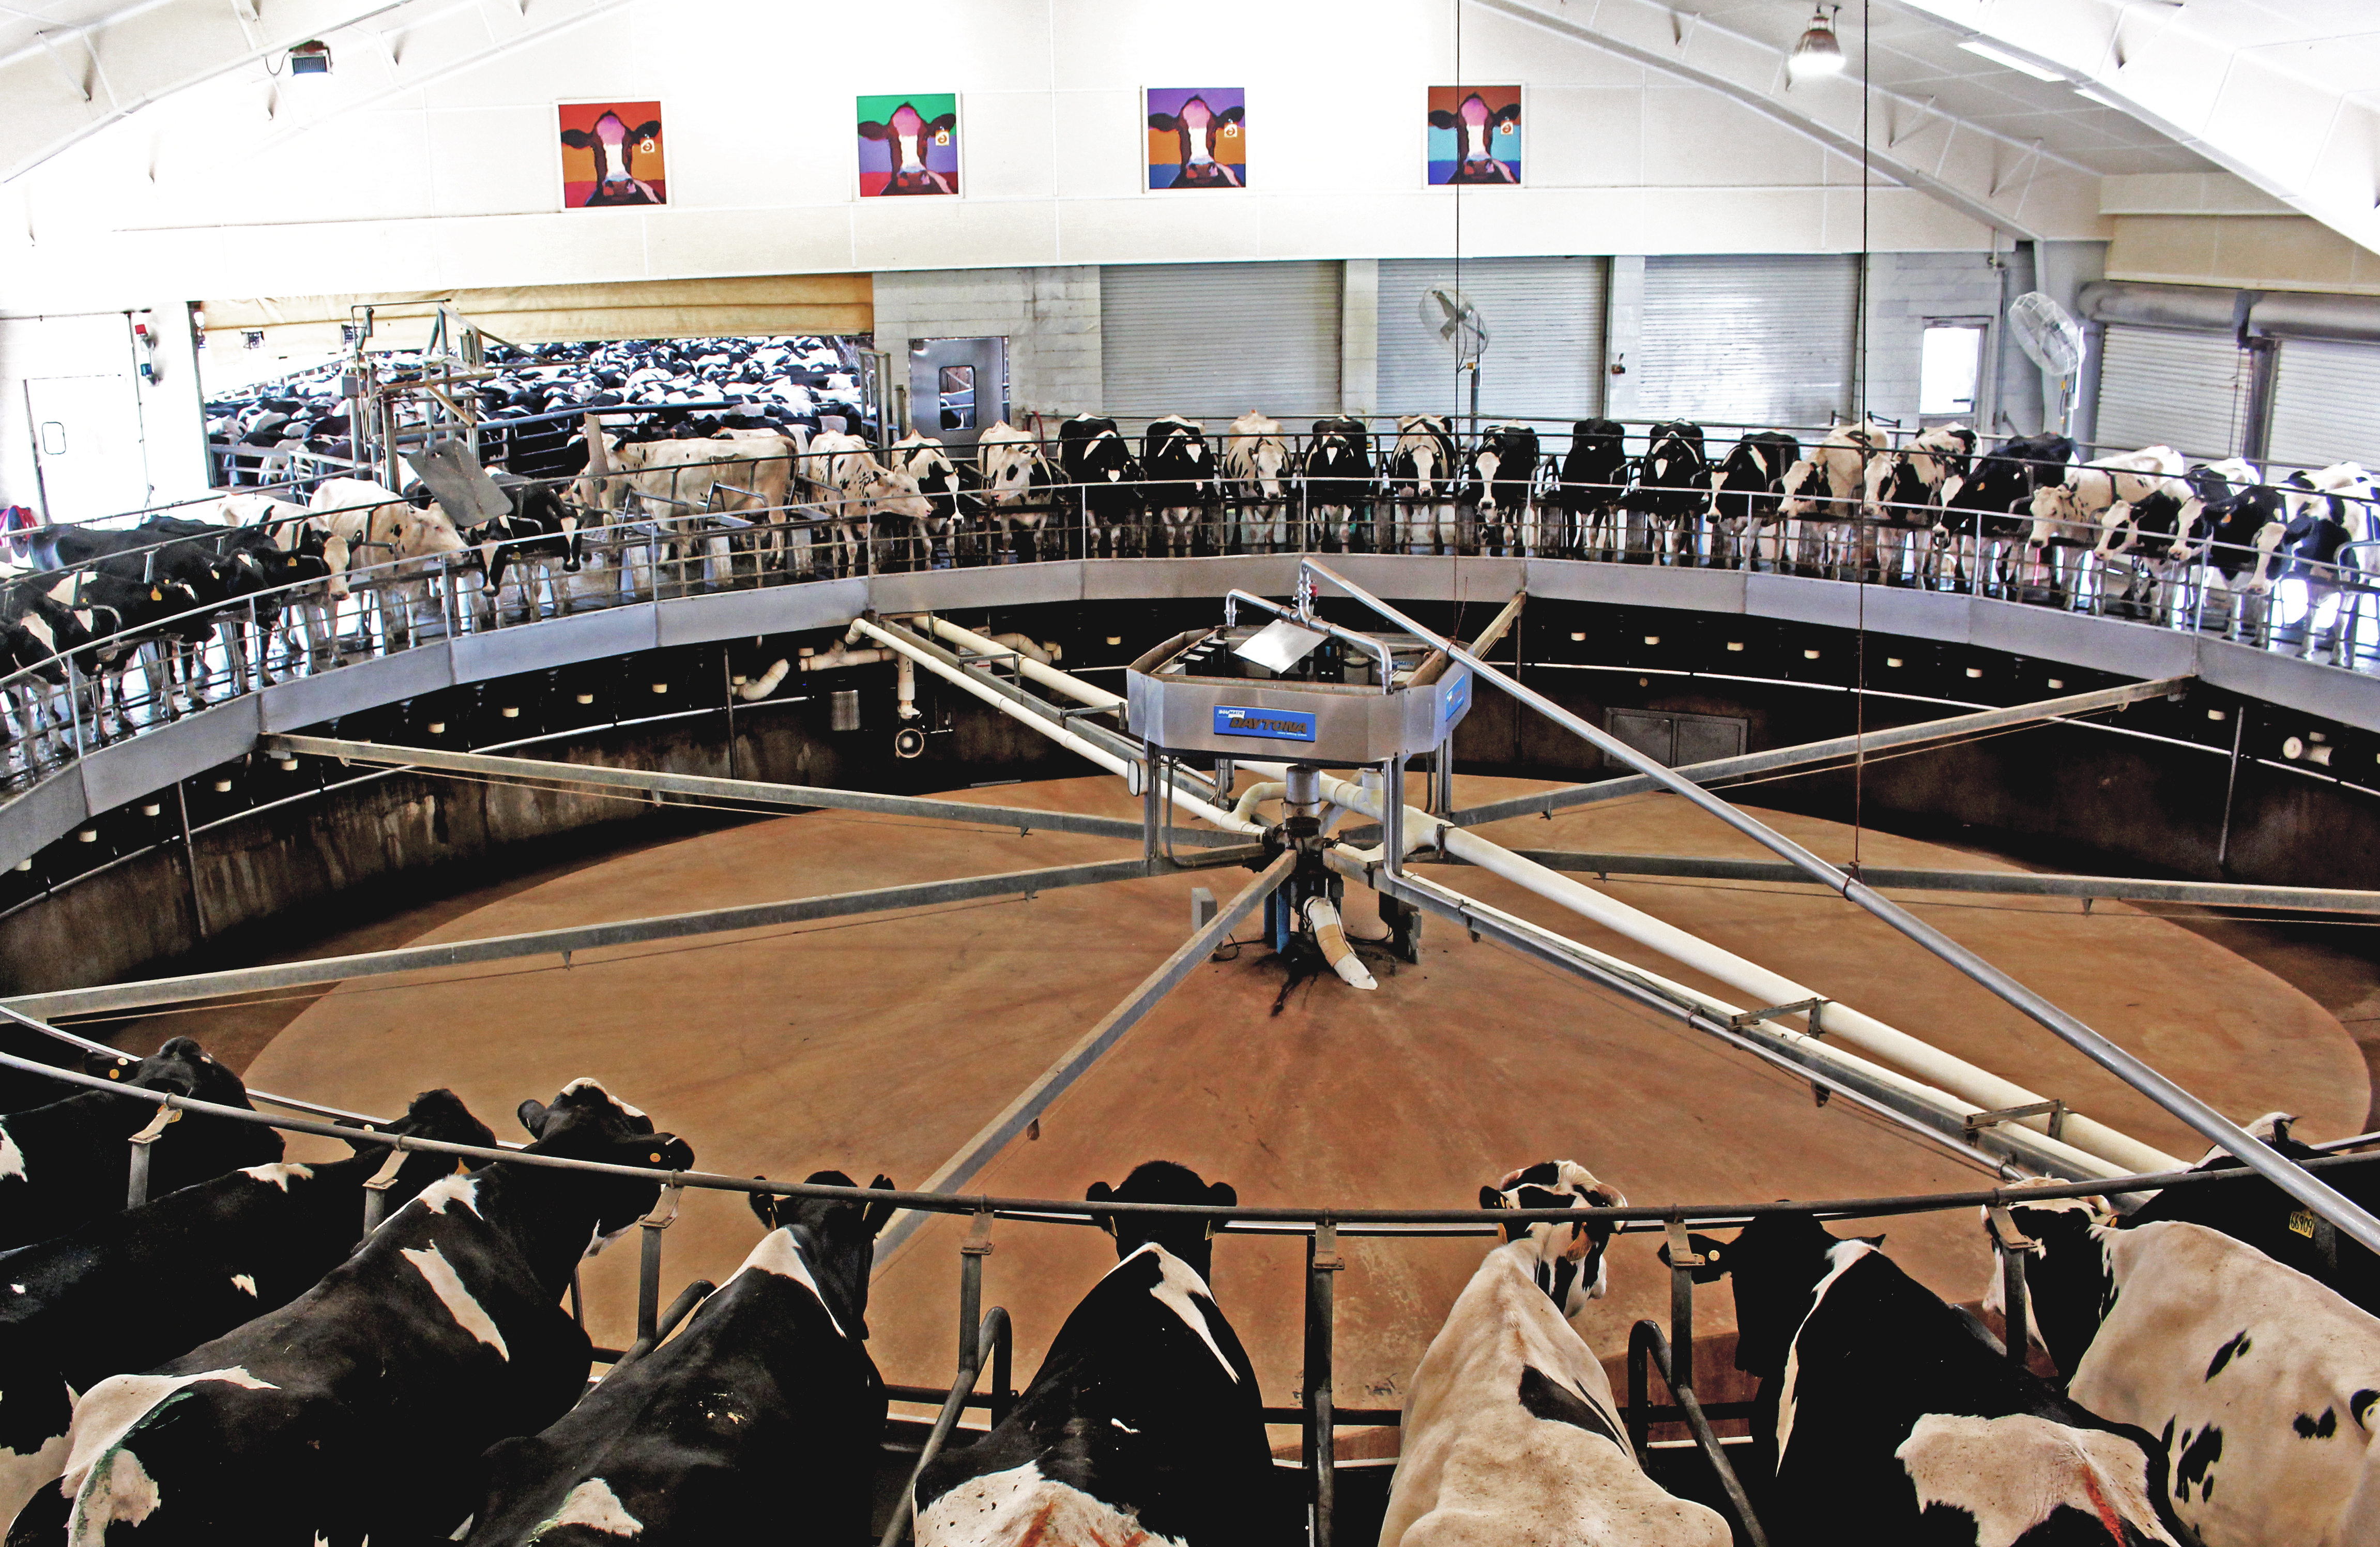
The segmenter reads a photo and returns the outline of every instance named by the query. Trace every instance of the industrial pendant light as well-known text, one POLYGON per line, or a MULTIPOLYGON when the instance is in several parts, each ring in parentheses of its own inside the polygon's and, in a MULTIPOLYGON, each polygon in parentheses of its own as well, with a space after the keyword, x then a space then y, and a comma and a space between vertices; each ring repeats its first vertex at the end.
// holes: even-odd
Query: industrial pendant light
POLYGON ((1844 69, 1845 60, 1835 31, 1831 11, 1840 8, 1821 5, 1815 9, 1810 25, 1795 45, 1789 60, 1789 75, 1795 79, 1810 79, 1838 75, 1844 69))

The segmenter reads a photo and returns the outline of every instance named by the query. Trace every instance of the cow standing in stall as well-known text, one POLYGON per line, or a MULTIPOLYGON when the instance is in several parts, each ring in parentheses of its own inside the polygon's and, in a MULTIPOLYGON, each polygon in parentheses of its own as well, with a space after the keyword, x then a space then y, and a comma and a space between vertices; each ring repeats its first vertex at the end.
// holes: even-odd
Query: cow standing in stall
POLYGON ((526 1152, 640 1169, 653 1179, 498 1163, 432 1184, 301 1297, 145 1374, 110 1376, 77 1401, 62 1491, 71 1498, 70 1540, 96 1542, 133 1528, 150 1547, 211 1547, 220 1542, 422 1541, 449 1537, 477 1501, 474 1460, 497 1439, 543 1430, 584 1395, 592 1346, 561 1301, 579 1261, 631 1226, 658 1200, 661 1173, 691 1168, 691 1149, 589 1079, 569 1083, 551 1104, 523 1102, 519 1116, 535 1139, 526 1152))
POLYGON ((1713 472, 1710 511, 1714 564, 1754 569, 1765 553, 1773 570, 1779 569, 1784 544, 1779 514, 1784 494, 1784 477, 1802 457, 1799 441, 1787 432, 1770 430, 1751 432, 1742 437, 1713 472))
POLYGON ((1151 420, 1144 433, 1142 460, 1148 481, 1144 496, 1154 521, 1151 548, 1153 554, 1155 536, 1162 536, 1168 556, 1187 556, 1196 552, 1198 530, 1217 494, 1217 476, 1212 451, 1198 422, 1180 416, 1166 416, 1151 420))
POLYGON ((2099 541, 2095 553, 2105 574, 2129 570, 2123 590, 2105 603, 2107 615, 2161 622, 2187 591, 2182 582, 2186 566, 2196 552, 2194 537, 2203 524, 2206 506, 2259 480, 2257 469, 2240 458, 2230 458, 2222 463, 2194 467, 2180 477, 2163 480, 2143 500, 2117 502, 2102 517, 2099 541))
POLYGON ((1112 419, 1086 413, 1075 416, 1059 426, 1059 459, 1062 475, 1081 515, 1084 533, 1083 557, 1096 556, 1103 544, 1109 557, 1123 556, 1130 536, 1137 532, 1140 511, 1142 470, 1112 419))
POLYGON ((2340 463, 2313 472, 2297 471, 2282 486, 2289 518, 2282 538, 2289 555, 2289 577, 2302 581, 2305 589, 2301 658, 2312 660, 2319 649, 2326 650, 2334 664, 2348 664, 2372 571, 2380 568, 2380 557, 2350 545, 2372 543, 2380 530, 2374 519, 2375 481, 2357 464, 2340 463), (2332 610, 2326 627, 2318 621, 2326 605, 2332 610))
POLYGON ((1343 417, 1325 417, 1314 420, 1301 470, 1309 534, 1318 552, 1326 537, 1342 552, 1351 551, 1358 514, 1365 508, 1372 493, 1373 469, 1368 434, 1362 420, 1343 417))
POLYGON ((960 478, 941 440, 914 433, 894 444, 889 453, 892 471, 915 481, 917 495, 925 502, 928 514, 912 521, 905 536, 894 539, 906 567, 922 570, 933 567, 937 543, 955 561, 953 548, 960 528, 960 478))
POLYGON ((1002 420, 984 431, 978 441, 978 465, 989 522, 1003 533, 1013 560, 1030 561, 1040 559, 1041 534, 1047 528, 1055 478, 1039 440, 1002 420))
POLYGON ((1539 442, 1533 428, 1518 423, 1506 423, 1487 430, 1470 454, 1465 489, 1472 497, 1482 553, 1492 545, 1500 553, 1534 557, 1541 549, 1536 522, 1536 481, 1540 460, 1539 442))
POLYGON ((1931 589, 1938 577, 1943 545, 1940 507, 1946 493, 1967 476, 1977 443, 1974 432, 1965 425, 1946 425, 1925 430, 1900 447, 1871 461, 1867 470, 1867 511, 1888 539, 1889 553, 1881 560, 1885 584, 1907 583, 1931 589))
MULTIPOLYGON (((381 600, 382 631, 390 649, 408 648, 417 613, 431 603, 436 586, 454 587, 459 582, 453 564, 469 551, 445 512, 434 503, 421 509, 380 484, 358 479, 330 479, 318 485, 310 502, 310 519, 323 531, 324 554, 332 571, 326 618, 333 664, 340 664, 341 645, 336 624, 336 603, 359 581, 381 600)), ((465 609, 458 594, 453 598, 456 616, 465 609)))
MULTIPOLYGON (((1290 1516, 1269 1453, 1257 1374, 1211 1290, 1212 1230, 1196 1216, 1119 1213, 1104 1223, 1115 1238, 1119 1261, 1067 1316, 1035 1378, 1005 1419, 973 1444, 943 1451, 918 1479, 915 1499, 917 1547, 1014 1547, 1020 1543, 1144 1542, 1150 1547, 1286 1547, 1305 1533, 1281 1529, 1290 1516)), ((1232 1206, 1237 1192, 1169 1162, 1148 1162, 1135 1168, 1119 1189, 1093 1183, 1089 1200, 1232 1206)))
POLYGON ((839 573, 853 576, 876 567, 873 540, 878 521, 907 531, 911 523, 924 523, 931 510, 910 475, 887 469, 876 460, 871 447, 857 435, 826 432, 811 439, 808 463, 814 479, 823 473, 824 486, 818 502, 832 512, 831 560, 839 573))
POLYGON ((1781 509, 1797 573, 1850 579, 1864 565, 1872 567, 1875 542, 1861 522, 1869 463, 1890 447, 1889 429, 1873 420, 1834 426, 1803 461, 1788 469, 1781 509))
POLYGON ((2022 540, 2030 532, 2030 506, 2036 491, 2062 481, 2076 454, 2076 443, 2061 434, 2012 438, 1976 463, 1971 474, 1946 484, 1939 522, 1952 558, 1954 577, 1978 594, 2010 594, 2017 581, 2022 540))
POLYGON ((1462 476, 1449 420, 1439 415, 1411 415, 1401 418, 1389 465, 1388 479, 1395 552, 1421 552, 1426 544, 1434 554, 1460 554, 1463 545, 1458 497, 1462 476))
POLYGON ((2036 490, 2032 500, 2033 529, 2031 535, 2039 579, 2053 605, 2070 598, 2079 602, 2091 578, 2091 557, 2097 551, 2102 523, 2117 504, 2136 505, 2163 491, 2186 500, 2190 490, 2181 478, 2187 468, 2182 457, 2168 446, 2154 446, 2136 451, 2112 454, 2067 469, 2063 481, 2036 490))
POLYGON ((1623 543, 1619 514, 1630 482, 1624 427, 1618 420, 1594 418, 1573 423, 1572 443, 1559 471, 1559 496, 1565 519, 1564 551, 1586 558, 1619 557, 1623 543))
MULTIPOLYGON (((1572 1322, 1605 1293, 1610 1222, 1565 1224, 1551 1220, 1508 1226, 1456 1301, 1409 1383, 1400 1433, 1402 1441, 1379 1540, 1380 1547, 1419 1547, 1446 1542, 1525 1542, 1543 1547, 1725 1547, 1732 1539, 1725 1519, 1699 1504, 1674 1498, 1645 1476, 1625 1432, 1607 1375, 1572 1322)), ((1551 1161, 1512 1172, 1479 1193, 1482 1209, 1550 1209, 1625 1206, 1625 1197, 1572 1161, 1551 1161)))
MULTIPOLYGON (((788 1500, 798 1500, 803 1531, 827 1542, 856 1543, 867 1539, 887 1402, 883 1384, 865 1345, 873 1239, 893 1212, 889 1204, 811 1199, 787 1200, 754 1194, 749 1202, 769 1233, 679 1333, 632 1362, 615 1366, 583 1401, 540 1434, 499 1441, 481 1463, 488 1480, 462 1541, 466 1547, 513 1547, 610 1537, 652 1547, 771 1541, 785 1535, 788 1500)), ((845 1173, 826 1170, 805 1178, 811 1185, 856 1187, 845 1173)))
POLYGON ((1694 525, 1710 504, 1712 469, 1707 458, 1702 427, 1688 421, 1670 421, 1650 427, 1646 452, 1638 462, 1636 485, 1622 497, 1623 508, 1645 518, 1650 528, 1647 545, 1654 562, 1692 563, 1699 539, 1694 525))
POLYGON ((1870 1240, 1837 1238, 1807 1213, 1760 1213, 1730 1243, 1693 1236, 1697 1282, 1731 1278, 1738 1324, 1737 1367, 1759 1376, 1751 1471, 1773 1479, 1761 1521, 1776 1547, 1826 1547, 1852 1542, 1951 1542, 2030 1547, 2087 1541, 2116 1547, 2180 1547, 2187 1540, 2168 1504, 2165 1451, 2152 1433, 2096 1415, 2010 1361, 1982 1325, 1911 1278, 1870 1240))
POLYGON ((1227 432, 1224 469, 1232 501, 1239 513, 1241 548, 1246 553, 1273 553, 1289 542, 1287 479, 1293 457, 1281 424, 1259 411, 1251 410, 1232 421, 1227 432))
MULTIPOLYGON (((2067 1378, 2070 1398, 2105 1419, 2160 1436, 2171 1511, 2209 1547, 2338 1547, 2380 1539, 2380 1458, 2371 1444, 2380 1402, 2380 1319, 2241 1242, 2199 1224, 2166 1220, 2120 1230, 2101 1220, 2087 1200, 2046 1200, 2009 1208, 2027 1256, 2027 1328, 2067 1378)), ((1985 1307, 2001 1306, 1998 1274, 1985 1307)))

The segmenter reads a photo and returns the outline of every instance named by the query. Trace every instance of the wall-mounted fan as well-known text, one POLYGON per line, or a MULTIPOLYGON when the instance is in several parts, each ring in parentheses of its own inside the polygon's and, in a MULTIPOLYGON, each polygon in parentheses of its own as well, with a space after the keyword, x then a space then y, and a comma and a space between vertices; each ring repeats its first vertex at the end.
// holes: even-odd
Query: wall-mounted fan
POLYGON ((1468 373, 1470 380, 1470 419, 1475 432, 1478 417, 1480 363, 1490 336, 1477 307, 1458 289, 1446 284, 1430 286, 1420 298, 1418 308, 1421 323, 1435 333, 1452 352, 1458 370, 1468 373))
POLYGON ((2041 291, 2031 291, 2019 296, 2010 306, 2007 318, 2022 349, 2036 365, 2058 380, 2058 402, 2048 428, 2058 434, 2070 432, 2069 416, 2082 355, 2084 337, 2081 323, 2054 298, 2041 291))

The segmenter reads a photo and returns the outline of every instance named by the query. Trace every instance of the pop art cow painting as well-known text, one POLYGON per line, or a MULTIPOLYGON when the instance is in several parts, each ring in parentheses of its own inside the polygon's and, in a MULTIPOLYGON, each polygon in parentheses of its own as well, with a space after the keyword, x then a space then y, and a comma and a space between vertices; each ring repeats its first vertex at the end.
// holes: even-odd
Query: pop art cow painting
POLYGON ((1522 182, 1522 91, 1519 86, 1486 87, 1429 87, 1427 93, 1427 182, 1432 186, 1461 185, 1516 186, 1522 182))
POLYGON ((1147 159, 1148 187, 1151 191, 1190 189, 1238 189, 1246 187, 1246 115, 1245 88, 1149 89, 1146 93, 1148 150, 1147 159))
POLYGON ((859 190, 861 197, 956 195, 959 191, 957 95, 946 92, 904 95, 864 95, 857 98, 857 143, 859 162, 859 190))
POLYGON ((662 106, 658 102, 560 104, 558 110, 565 207, 573 209, 665 204, 667 201, 662 106))

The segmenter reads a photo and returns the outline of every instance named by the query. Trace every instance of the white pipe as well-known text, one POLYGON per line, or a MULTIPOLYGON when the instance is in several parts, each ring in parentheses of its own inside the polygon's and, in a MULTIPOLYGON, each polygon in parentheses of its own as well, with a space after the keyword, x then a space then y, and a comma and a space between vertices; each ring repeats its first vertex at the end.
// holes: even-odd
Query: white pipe
MULTIPOLYGON (((1759 1005, 1782 1005, 1815 997, 1813 990, 1427 813, 1407 806, 1404 820, 1409 843, 1434 842, 1442 851, 1512 883, 1753 997, 1759 1005)), ((1999 1110, 2039 1103, 2046 1098, 1831 999, 1822 1009, 1823 1033, 1883 1058, 1982 1110, 1999 1110)), ((2078 1113, 2067 1113, 2061 1130, 2066 1142, 2134 1173, 2185 1169, 2187 1163, 2078 1113)), ((1381 803, 1373 791, 1325 774, 1323 793, 1332 801, 1379 820, 1381 803)), ((2046 1117, 2021 1119, 2026 1126, 2046 1133, 2046 1117)))
POLYGON ((1318 895, 1307 898, 1302 908, 1326 961, 1342 981, 1357 990, 1375 991, 1378 985, 1349 944, 1339 914, 1328 898, 1318 895))
MULTIPOLYGON (((1973 1109, 1957 1097, 1770 1018, 1755 1024, 1825 1071, 1858 1077, 1895 1090, 1949 1116, 1961 1119, 1973 1109)), ((1670 980, 1467 896, 1463 906, 1481 916, 1543 941, 1604 969, 1642 982, 1694 1005, 1716 1019, 1728 1020, 1742 1013, 1739 1006, 1670 980)), ((2084 1176, 2112 1176, 2127 1173, 2115 1163, 2036 1133, 2029 1143, 2084 1176)))
MULTIPOLYGON (((1141 765, 1124 759, 1029 710, 993 688, 974 672, 953 668, 866 619, 856 619, 850 624, 849 636, 868 638, 917 664, 1107 771, 1125 778, 1133 793, 1139 793, 1145 774, 1141 765)), ((1258 835, 1264 828, 1209 803, 1176 786, 1171 789, 1172 801, 1184 811, 1225 830, 1258 835)))
POLYGON ((1267 800, 1278 798, 1285 795, 1287 786, 1281 781, 1259 782, 1242 794, 1233 809, 1234 817, 1244 821, 1251 820, 1256 807, 1267 800))
POLYGON ((897 658, 895 652, 888 649, 853 649, 847 642, 839 641, 823 652, 804 652, 798 657, 800 670, 805 673, 890 661, 897 658))
POLYGON ((898 659, 896 672, 897 717, 905 722, 920 716, 915 702, 916 693, 915 663, 905 654, 898 659))
MULTIPOLYGON (((1022 648, 1015 650, 1015 657, 1020 673, 1024 677, 1089 706, 1121 713, 1126 700, 1122 697, 1085 682, 1072 675, 1056 669, 1022 648)), ((931 614, 923 618, 929 631, 947 641, 983 655, 1000 655, 1012 648, 1010 640, 1030 648, 1032 642, 1014 635, 1002 636, 997 640, 969 631, 931 614)))

